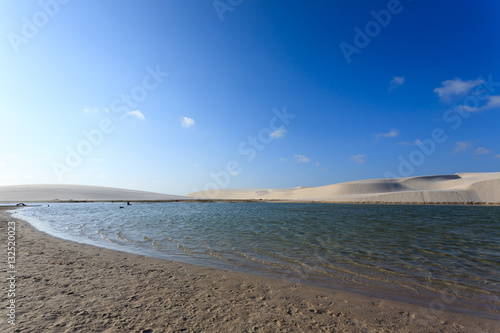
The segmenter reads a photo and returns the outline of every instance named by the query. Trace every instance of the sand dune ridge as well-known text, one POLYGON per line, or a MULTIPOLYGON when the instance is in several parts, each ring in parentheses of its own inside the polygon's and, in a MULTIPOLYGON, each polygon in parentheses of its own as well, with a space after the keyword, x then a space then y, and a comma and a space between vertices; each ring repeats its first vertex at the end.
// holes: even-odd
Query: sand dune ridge
POLYGON ((452 175, 438 175, 388 179, 378 179, 355 181, 317 187, 296 187, 288 189, 226 189, 215 191, 201 191, 187 194, 192 197, 211 199, 246 199, 310 201, 331 202, 356 202, 379 203, 457 203, 500 204, 500 172, 492 173, 459 173, 452 175))

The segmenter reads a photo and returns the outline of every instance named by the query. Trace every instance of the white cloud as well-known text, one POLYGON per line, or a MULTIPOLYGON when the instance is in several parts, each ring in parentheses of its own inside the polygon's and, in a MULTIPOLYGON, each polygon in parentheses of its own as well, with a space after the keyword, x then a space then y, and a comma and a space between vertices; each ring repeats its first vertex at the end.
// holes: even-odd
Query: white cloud
POLYGON ((479 147, 473 152, 477 155, 489 154, 493 152, 489 149, 483 147, 479 147))
POLYGON ((496 108, 500 107, 500 95, 489 96, 489 100, 486 105, 485 108, 496 108))
POLYGON ((399 135, 399 131, 396 129, 390 129, 392 130, 386 133, 382 133, 376 134, 376 139, 385 138, 393 138, 398 136, 399 135))
POLYGON ((191 127, 191 126, 195 125, 195 120, 192 118, 186 117, 182 117, 181 120, 181 126, 185 128, 191 127))
POLYGON ((459 108, 457 109, 459 109, 466 112, 476 112, 480 110, 480 108, 478 107, 471 107, 467 105, 461 105, 457 107, 459 108))
POLYGON ((276 130, 271 133, 270 133, 269 137, 273 139, 280 138, 284 136, 285 136, 286 132, 287 132, 285 128, 283 127, 276 130))
POLYGON ((295 157, 297 163, 309 163, 311 160, 307 157, 303 155, 297 154, 293 157, 295 157))
POLYGON ((84 114, 90 114, 99 112, 100 111, 96 108, 92 108, 87 106, 84 106, 84 114))
POLYGON ((84 111, 84 115, 88 115, 95 114, 100 112, 109 113, 110 109, 108 108, 101 109, 92 107, 84 106, 83 113, 84 111))
POLYGON ((394 76, 390 83, 389 90, 390 91, 404 84, 405 80, 405 77, 403 76, 394 76))
POLYGON ((438 94, 439 98, 444 102, 449 102, 452 97, 467 94, 470 90, 479 85, 483 83, 483 81, 479 79, 475 80, 463 81, 459 78, 452 80, 447 80, 442 82, 442 86, 434 89, 434 92, 438 94))
POLYGON ((462 142, 458 141, 460 142, 456 142, 456 147, 455 145, 454 153, 456 154, 462 151, 464 151, 470 148, 472 144, 469 142, 462 142))
POLYGON ((280 161, 282 162, 286 162, 289 161, 285 158, 280 158, 280 161))
POLYGON ((467 105, 463 105, 459 106, 459 110, 460 109, 467 112, 475 112, 483 110, 491 109, 496 108, 500 108, 500 95, 496 95, 492 96, 489 96, 487 103, 484 106, 480 107, 471 106, 467 105))
POLYGON ((232 176, 237 176, 241 173, 238 171, 231 171, 230 174, 232 176))
POLYGON ((357 155, 351 156, 349 159, 354 162, 360 164, 365 163, 366 161, 366 155, 364 154, 359 154, 357 155))
POLYGON ((404 145, 418 145, 422 143, 421 140, 417 140, 419 139, 415 140, 411 142, 403 141, 404 142, 400 142, 397 144, 404 145))
POLYGON ((499 158, 500 160, 500 154, 496 155, 495 154, 494 158, 499 158))
POLYGON ((141 111, 137 110, 133 111, 129 111, 127 114, 127 116, 134 116, 138 118, 139 119, 144 120, 145 118, 145 117, 142 113, 141 111))

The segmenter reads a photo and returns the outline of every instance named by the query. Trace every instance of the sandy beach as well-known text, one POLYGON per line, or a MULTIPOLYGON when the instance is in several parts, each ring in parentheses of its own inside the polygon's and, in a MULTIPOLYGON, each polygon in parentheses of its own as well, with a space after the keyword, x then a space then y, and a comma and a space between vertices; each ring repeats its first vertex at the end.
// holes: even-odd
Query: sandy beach
MULTIPOLYGON (((7 324, 7 304, 10 299, 5 290, 1 296, 3 310, 2 331, 9 332, 212 332, 500 332, 500 325, 498 321, 433 309, 431 305, 425 307, 364 296, 347 292, 303 285, 292 282, 230 271, 197 266, 114 251, 55 238, 34 229, 24 221, 13 219, 3 208, 0 212, 2 243, 7 241, 7 222, 14 221, 16 226, 16 260, 15 325, 7 324)), ((6 260, 2 260, 2 275, 7 276, 6 260)))

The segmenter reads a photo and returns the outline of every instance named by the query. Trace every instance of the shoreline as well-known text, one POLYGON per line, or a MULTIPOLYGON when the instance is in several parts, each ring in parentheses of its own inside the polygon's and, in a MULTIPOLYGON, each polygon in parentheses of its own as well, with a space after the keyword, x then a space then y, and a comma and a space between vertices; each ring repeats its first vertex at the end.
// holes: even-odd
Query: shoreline
MULTIPOLYGON (((343 201, 321 200, 294 200, 272 199, 212 199, 194 198, 192 199, 158 200, 64 200, 52 201, 48 200, 32 201, 26 201, 26 206, 33 204, 37 205, 42 204, 73 203, 119 203, 126 204, 127 202, 134 203, 165 203, 174 202, 197 203, 300 203, 323 204, 339 204, 362 205, 440 205, 447 206, 445 205, 472 206, 500 206, 500 203, 480 202, 405 202, 368 201, 343 201)), ((20 203, 24 203, 17 201, 0 201, 0 205, 8 205, 20 203)))
MULTIPOLYGON (((25 330, 46 327, 56 332, 78 329, 114 332, 126 329, 145 332, 176 331, 183 329, 190 331, 318 331, 377 332, 383 330, 421 332, 494 332, 500 330, 498 321, 445 311, 438 311, 410 304, 313 286, 296 284, 292 282, 234 271, 198 266, 106 249, 56 238, 35 229, 26 222, 12 218, 5 210, 13 208, 3 206, 0 211, 2 237, 6 238, 6 221, 16 221, 18 286, 18 321, 15 328, 25 330)), ((7 295, 2 293, 2 304, 6 304, 7 295)), ((5 261, 1 266, 5 275, 7 270, 5 261)))

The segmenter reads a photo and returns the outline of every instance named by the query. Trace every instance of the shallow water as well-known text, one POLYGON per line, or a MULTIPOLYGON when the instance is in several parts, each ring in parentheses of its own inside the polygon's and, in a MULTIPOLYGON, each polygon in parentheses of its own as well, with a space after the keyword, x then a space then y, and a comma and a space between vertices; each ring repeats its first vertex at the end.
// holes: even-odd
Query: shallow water
POLYGON ((180 203, 135 203, 120 210, 118 203, 97 203, 53 204, 19 210, 15 215, 28 221, 38 229, 58 237, 89 244, 162 258, 216 267, 234 269, 331 287, 358 290, 375 295, 392 295, 396 298, 421 299, 432 307, 467 308, 496 313, 500 312, 500 206, 367 205, 284 203, 180 203))

